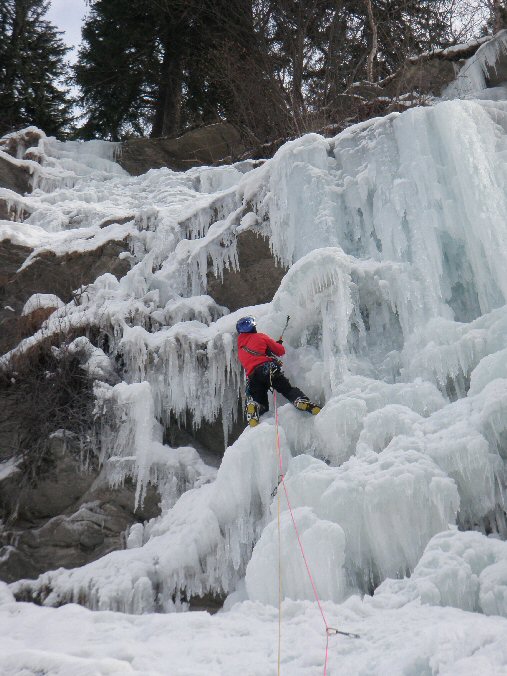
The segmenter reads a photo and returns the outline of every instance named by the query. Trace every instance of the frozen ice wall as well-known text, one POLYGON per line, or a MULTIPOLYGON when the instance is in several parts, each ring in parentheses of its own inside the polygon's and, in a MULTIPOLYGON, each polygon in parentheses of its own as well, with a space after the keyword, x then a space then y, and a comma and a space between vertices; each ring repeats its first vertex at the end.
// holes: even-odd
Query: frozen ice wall
POLYGON ((475 54, 466 61, 460 70, 456 79, 444 90, 444 98, 456 98, 479 97, 493 99, 497 97, 505 99, 507 80, 507 72, 504 64, 507 64, 507 30, 501 30, 492 38, 479 47, 475 54), (495 80, 496 87, 491 87, 490 79, 495 80), (490 87, 493 91, 485 92, 490 87))
MULTIPOLYGON (((429 542, 452 525, 505 537, 505 463, 507 456, 507 336, 507 190, 507 106, 506 102, 448 101, 355 125, 331 140, 312 133, 285 145, 259 168, 250 163, 230 167, 195 169, 180 175, 163 169, 136 178, 110 173, 106 182, 82 171, 71 189, 64 183, 26 196, 31 216, 18 229, 41 234, 41 248, 89 247, 90 238, 123 237, 129 242, 131 269, 121 280, 105 274, 81 293, 79 302, 57 309, 38 334, 16 348, 20 351, 50 331, 94 325, 109 335, 107 355, 118 381, 97 382, 97 413, 102 416, 102 458, 112 484, 134 476, 141 501, 148 482, 157 484, 162 495, 163 515, 130 533, 129 546, 79 570, 48 572, 37 581, 16 583, 16 591, 54 605, 71 599, 96 607, 141 612, 182 608, 191 596, 211 593, 274 602, 276 536, 272 493, 277 483, 274 423, 271 413, 256 430, 247 430, 227 451, 215 478, 191 449, 172 449, 162 443, 162 430, 185 420, 195 426, 221 418, 226 434, 236 413, 243 382, 235 350, 235 321, 246 312, 257 314, 259 330, 278 336, 287 317, 285 373, 325 407, 314 420, 280 401, 280 428, 287 483, 312 558, 317 587, 324 597, 338 602, 353 591, 372 592, 385 578, 398 578, 415 571, 429 542), (230 312, 206 294, 208 277, 238 266, 237 237, 248 229, 267 237, 274 256, 289 269, 271 303, 230 312), (60 214, 60 232, 50 233, 48 214, 60 214), (101 228, 109 213, 114 221, 101 228)), ((282 584, 290 598, 312 598, 299 562, 291 561, 282 584)), ((72 147, 54 148, 56 162, 79 161, 72 147)), ((287 514, 282 515, 282 537, 289 550, 293 545, 287 514)), ((501 601, 493 588, 491 604, 472 606, 483 611, 501 601)), ((504 557, 495 553, 490 566, 503 566, 504 557)), ((502 575, 487 575, 493 587, 502 575)))

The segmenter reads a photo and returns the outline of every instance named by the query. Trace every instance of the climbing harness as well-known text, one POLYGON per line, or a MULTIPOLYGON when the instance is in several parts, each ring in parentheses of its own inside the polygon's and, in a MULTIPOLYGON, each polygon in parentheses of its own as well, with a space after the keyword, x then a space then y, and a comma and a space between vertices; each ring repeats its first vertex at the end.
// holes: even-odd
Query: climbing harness
MULTIPOLYGON (((245 346, 241 346, 240 350, 241 349, 254 356, 267 357, 269 361, 264 363, 273 363, 277 365, 277 366, 281 366, 282 364, 281 360, 279 359, 268 350, 265 354, 248 348, 245 346)), ((259 366, 263 366, 262 362, 259 366)))
POLYGON ((281 560, 280 508, 281 492, 278 488, 282 485, 286 501, 298 542, 301 553, 318 607, 325 627, 326 641, 324 665, 324 676, 327 676, 327 669, 329 653, 329 637, 335 635, 341 635, 351 638, 361 638, 358 634, 342 631, 330 626, 327 621, 308 562, 297 525, 291 503, 289 498, 283 470, 279 430, 279 422, 276 395, 276 390, 273 390, 273 396, 275 415, 275 435, 278 464, 277 470, 278 478, 278 484, 275 489, 277 497, 278 548, 278 593, 279 593, 278 604, 278 676, 280 676, 281 656, 281 633, 282 611, 282 583, 281 560))
POLYGON ((241 346, 240 350, 241 349, 245 351, 251 355, 256 356, 266 356, 265 354, 248 348, 245 346, 241 346))

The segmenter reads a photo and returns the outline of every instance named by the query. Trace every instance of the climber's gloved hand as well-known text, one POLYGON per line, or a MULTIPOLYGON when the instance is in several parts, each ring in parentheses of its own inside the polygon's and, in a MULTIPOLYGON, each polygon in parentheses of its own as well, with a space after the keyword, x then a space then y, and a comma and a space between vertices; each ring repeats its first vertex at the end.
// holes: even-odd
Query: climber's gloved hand
POLYGON ((276 342, 279 344, 283 344, 283 340, 281 336, 276 342))

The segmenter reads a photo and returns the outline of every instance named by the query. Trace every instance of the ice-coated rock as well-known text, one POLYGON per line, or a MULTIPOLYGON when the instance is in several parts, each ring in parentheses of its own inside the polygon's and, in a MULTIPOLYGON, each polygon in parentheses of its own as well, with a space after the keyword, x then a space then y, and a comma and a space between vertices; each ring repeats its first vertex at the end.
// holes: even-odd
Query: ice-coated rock
POLYGON ((425 604, 451 606, 465 610, 479 612, 489 615, 501 615, 507 618, 507 543, 489 537, 477 532, 463 532, 453 529, 438 534, 430 540, 422 556, 410 578, 399 580, 386 579, 375 592, 375 603, 402 605, 418 598, 425 604))

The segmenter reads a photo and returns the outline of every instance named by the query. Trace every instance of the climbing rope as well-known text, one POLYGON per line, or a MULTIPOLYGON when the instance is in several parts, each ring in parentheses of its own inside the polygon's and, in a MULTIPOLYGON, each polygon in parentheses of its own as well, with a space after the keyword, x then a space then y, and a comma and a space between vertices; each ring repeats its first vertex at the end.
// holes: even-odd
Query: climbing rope
MULTIPOLYGON (((282 616, 282 600, 283 596, 282 591, 282 578, 281 555, 281 539, 280 516, 281 512, 280 491, 277 491, 277 513, 278 535, 278 657, 277 661, 278 665, 278 676, 280 676, 281 662, 281 638, 282 616)), ((278 427, 276 427, 278 456, 280 456, 280 448, 278 436, 278 427)))
MULTIPOLYGON (((359 635, 353 633, 341 631, 335 628, 329 626, 316 587, 305 552, 295 518, 293 509, 289 499, 283 471, 279 430, 279 421, 276 394, 276 390, 273 390, 273 395, 275 414, 275 430, 276 446, 278 462, 278 486, 282 485, 293 525, 306 569, 312 588, 325 628, 326 641, 324 665, 324 676, 327 676, 327 669, 329 653, 329 637, 338 634, 352 638, 359 638, 359 635)), ((280 522, 280 491, 277 489, 278 507, 278 555, 279 593, 278 612, 279 616, 278 643, 278 676, 280 676, 281 652, 281 627, 282 603, 281 549, 280 522)))

